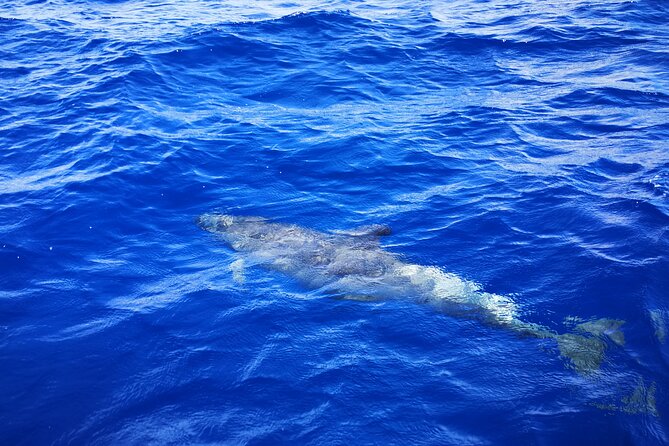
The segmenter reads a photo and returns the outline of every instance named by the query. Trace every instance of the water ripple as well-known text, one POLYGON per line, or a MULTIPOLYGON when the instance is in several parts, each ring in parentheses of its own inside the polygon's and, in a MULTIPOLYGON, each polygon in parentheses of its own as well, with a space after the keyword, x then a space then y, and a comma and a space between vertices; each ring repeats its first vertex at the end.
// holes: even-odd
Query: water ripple
POLYGON ((6 422, 0 432, 6 443, 303 443, 519 444, 668 443, 664 418, 669 375, 666 347, 669 229, 669 125, 667 4, 657 1, 572 2, 509 0, 497 2, 367 2, 52 1, 9 2, 0 6, 0 343, 6 376, 0 388, 6 422), (512 297, 524 318, 561 332, 601 318, 624 320, 625 348, 611 347, 597 376, 580 377, 564 365, 552 339, 527 339, 403 301, 368 303, 333 299, 251 261, 245 262, 194 225, 194 216, 216 209, 227 213, 254 214, 330 232, 373 223, 391 224, 394 233, 382 240, 383 247, 411 263, 432 265, 479 284, 488 292, 512 297))

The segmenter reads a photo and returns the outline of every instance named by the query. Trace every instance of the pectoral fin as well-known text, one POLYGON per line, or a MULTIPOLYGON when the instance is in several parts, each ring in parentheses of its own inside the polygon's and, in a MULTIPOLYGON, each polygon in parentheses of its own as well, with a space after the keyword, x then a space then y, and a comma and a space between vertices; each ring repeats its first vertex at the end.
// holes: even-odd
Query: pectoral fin
POLYGON ((229 266, 229 270, 231 271, 233 280, 238 284, 242 285, 245 281, 245 264, 244 260, 240 258, 232 262, 229 266))
POLYGON ((356 294, 346 294, 344 295, 339 295, 335 296, 335 299, 350 300, 362 302, 376 302, 384 300, 378 297, 370 295, 356 294))

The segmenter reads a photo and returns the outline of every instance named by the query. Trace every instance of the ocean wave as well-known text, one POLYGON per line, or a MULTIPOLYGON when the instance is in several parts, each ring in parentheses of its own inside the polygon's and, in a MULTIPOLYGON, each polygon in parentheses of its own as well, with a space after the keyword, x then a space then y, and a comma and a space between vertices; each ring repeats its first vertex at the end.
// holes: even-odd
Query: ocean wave
POLYGON ((6 371, 0 393, 10 410, 0 434, 7 443, 202 443, 239 442, 475 444, 580 443, 606 442, 665 443, 666 350, 660 335, 666 306, 669 205, 667 58, 666 4, 660 1, 560 2, 368 2, 176 2, 52 0, 6 3, 0 6, 0 340, 6 371), (399 300, 373 303, 333 299, 254 264, 245 265, 214 238, 205 237, 192 219, 215 208, 225 213, 259 215, 328 232, 377 223, 391 225, 394 233, 379 242, 394 255, 434 271, 452 271, 491 295, 510 297, 526 319, 560 332, 603 317, 625 320, 626 348, 611 348, 598 374, 585 378, 564 367, 554 341, 515 337, 486 326, 399 300))

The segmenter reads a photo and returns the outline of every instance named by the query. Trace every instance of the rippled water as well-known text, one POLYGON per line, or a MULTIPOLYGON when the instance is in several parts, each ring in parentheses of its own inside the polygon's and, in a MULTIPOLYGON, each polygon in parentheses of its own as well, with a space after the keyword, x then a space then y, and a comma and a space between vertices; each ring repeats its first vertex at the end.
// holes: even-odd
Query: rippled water
POLYGON ((339 2, 90 1, 9 1, 0 6, 0 406, 2 444, 608 444, 666 444, 669 389, 669 27, 666 1, 482 2, 339 2), (523 319, 563 333, 597 318, 623 319, 624 347, 607 341, 606 359, 599 372, 580 374, 560 354, 554 340, 527 338, 471 318, 455 317, 403 299, 372 303, 331 298, 279 273, 256 266, 235 271, 236 253, 194 224, 195 217, 209 211, 256 215, 325 232, 381 222, 394 228, 382 245, 407 262, 436 267, 514 301, 523 319))

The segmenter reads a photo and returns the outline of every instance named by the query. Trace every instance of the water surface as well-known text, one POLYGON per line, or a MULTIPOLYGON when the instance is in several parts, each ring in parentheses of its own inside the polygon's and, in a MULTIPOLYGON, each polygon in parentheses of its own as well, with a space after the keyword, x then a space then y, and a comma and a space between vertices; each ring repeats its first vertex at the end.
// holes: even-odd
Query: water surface
POLYGON ((549 1, 361 2, 67 1, 10 1, 0 5, 0 399, 3 444, 608 444, 666 444, 669 388, 669 197, 669 10, 663 1, 549 1), (233 278, 235 253, 194 224, 195 216, 212 211, 262 216, 323 231, 386 223, 395 231, 382 244, 407 262, 435 266, 516 302, 524 319, 561 332, 601 317, 624 320, 625 347, 610 345, 601 371, 585 377, 568 367, 553 341, 532 339, 402 300, 372 303, 330 299, 277 272, 248 267, 243 285, 233 278))

